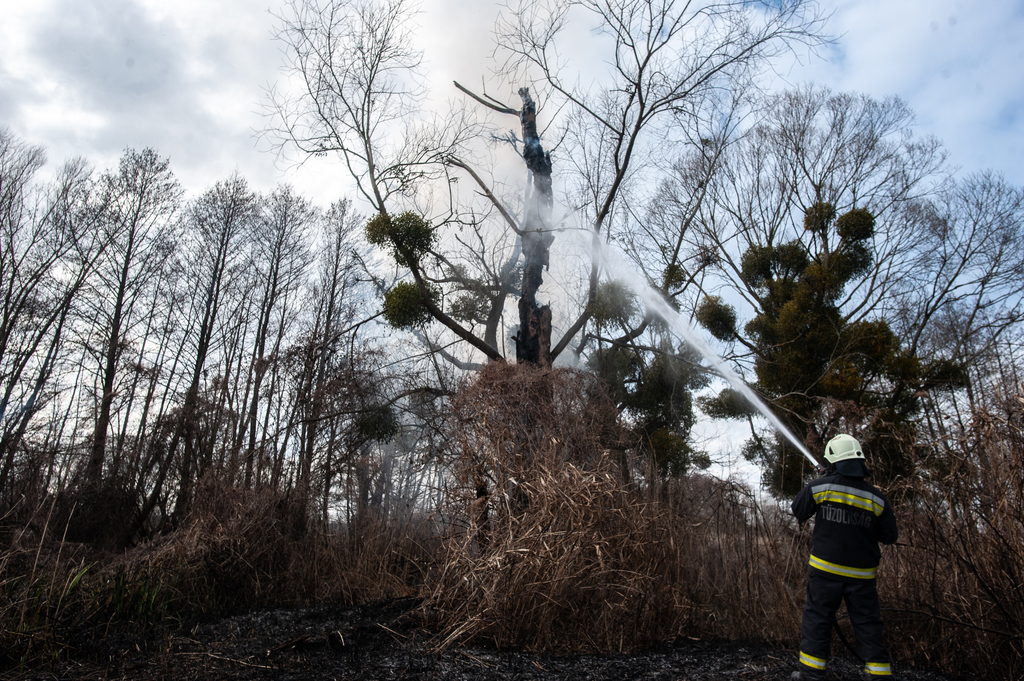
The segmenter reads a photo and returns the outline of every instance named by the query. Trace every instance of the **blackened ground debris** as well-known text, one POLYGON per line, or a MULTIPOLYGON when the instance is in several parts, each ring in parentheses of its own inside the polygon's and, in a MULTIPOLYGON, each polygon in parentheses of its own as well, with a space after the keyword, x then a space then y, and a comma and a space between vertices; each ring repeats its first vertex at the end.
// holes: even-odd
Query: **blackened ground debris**
MULTIPOLYGON (((30 669, 9 669, 0 674, 0 679, 15 681, 67 679, 149 680, 162 679, 181 681, 199 679, 302 681, 360 680, 517 681, 620 681, 625 680, 674 681, 785 681, 796 668, 796 652, 764 642, 708 641, 681 639, 629 654, 585 655, 555 655, 499 650, 482 645, 439 649, 437 640, 421 621, 418 601, 409 599, 365 606, 259 611, 175 630, 106 629, 85 633, 66 659, 30 669)), ((827 678, 831 681, 860 679, 857 661, 845 649, 836 652, 827 678)), ((899 681, 963 681, 934 671, 897 663, 893 667, 899 681)))

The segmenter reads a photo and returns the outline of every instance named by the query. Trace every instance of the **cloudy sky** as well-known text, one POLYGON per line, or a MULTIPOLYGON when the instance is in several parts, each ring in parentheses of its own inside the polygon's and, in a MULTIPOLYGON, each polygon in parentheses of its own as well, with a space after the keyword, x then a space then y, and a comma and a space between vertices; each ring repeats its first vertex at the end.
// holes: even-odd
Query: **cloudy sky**
MULTIPOLYGON (((259 112, 264 88, 279 78, 280 51, 271 37, 283 0, 0 0, 4 4, 0 33, 0 123, 28 142, 46 146, 52 166, 73 155, 83 155, 99 168, 113 167, 124 148, 152 147, 171 158, 172 167, 192 195, 237 169, 257 188, 266 189, 288 181, 323 204, 348 193, 342 169, 322 162, 297 169, 285 166, 263 148, 253 133, 263 125, 259 112)), ((813 80, 837 90, 861 91, 876 97, 899 95, 917 112, 919 130, 944 140, 953 161, 966 172, 988 168, 1000 171, 1015 184, 1024 184, 1024 68, 1024 4, 1017 0, 968 3, 958 0, 822 0, 822 7, 832 15, 828 28, 838 41, 815 58, 782 70, 786 81, 795 84, 813 80)), ((487 71, 490 33, 498 3, 493 0, 421 0, 418 21, 435 97, 455 97, 451 78, 477 84, 487 71)))

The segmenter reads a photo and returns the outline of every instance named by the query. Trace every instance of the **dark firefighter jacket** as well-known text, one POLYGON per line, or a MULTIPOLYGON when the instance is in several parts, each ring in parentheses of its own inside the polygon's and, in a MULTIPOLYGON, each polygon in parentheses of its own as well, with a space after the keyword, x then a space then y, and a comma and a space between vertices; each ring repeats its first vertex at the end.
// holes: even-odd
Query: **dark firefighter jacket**
POLYGON ((811 542, 810 567, 815 570, 840 581, 854 582, 875 578, 880 558, 879 542, 886 544, 895 543, 898 537, 896 520, 891 505, 883 493, 862 478, 835 474, 811 481, 799 494, 792 504, 792 512, 801 523, 815 515, 815 522, 811 542))

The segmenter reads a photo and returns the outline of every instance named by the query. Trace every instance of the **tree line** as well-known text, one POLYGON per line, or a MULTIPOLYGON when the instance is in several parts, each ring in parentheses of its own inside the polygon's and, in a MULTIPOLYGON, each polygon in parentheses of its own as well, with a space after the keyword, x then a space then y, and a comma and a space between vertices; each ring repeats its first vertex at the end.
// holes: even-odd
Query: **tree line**
POLYGON ((761 84, 772 59, 821 44, 824 26, 812 3, 727 2, 704 6, 669 2, 525 2, 500 18, 495 35, 500 75, 515 88, 518 104, 455 84, 464 98, 447 113, 426 110, 411 8, 404 1, 292 0, 279 20, 289 81, 267 91, 265 137, 285 153, 338 156, 351 175, 363 215, 346 199, 321 210, 285 185, 261 196, 236 173, 189 200, 156 150, 127 150, 117 169, 96 173, 83 161, 67 162, 50 182, 36 181, 45 154, 5 130, 0 137, 0 278, 5 294, 0 330, 0 497, 7 508, 64 488, 78 490, 83 531, 128 514, 121 542, 179 523, 211 475, 224 485, 287 491, 318 521, 392 505, 411 510, 429 482, 444 480, 444 407, 464 379, 488 362, 564 363, 600 375, 630 435, 616 445, 624 478, 681 476, 710 462, 690 433, 699 415, 747 420, 751 435, 743 453, 760 464, 774 494, 793 494, 810 471, 803 457, 765 429, 735 391, 717 390, 713 371, 594 254, 597 240, 619 247, 661 297, 719 341, 718 348, 813 451, 837 431, 855 431, 875 456, 881 482, 938 470, 975 410, 1017 381, 1024 272, 1024 193, 993 171, 959 176, 938 141, 913 130, 913 113, 897 97, 880 100, 812 85, 771 93, 761 84), (555 58, 580 22, 601 26, 602 70, 555 58), (509 180, 495 159, 525 166, 526 185, 509 180))
POLYGON ((368 446, 392 439, 396 423, 384 361, 373 341, 374 293, 360 276, 362 219, 345 200, 321 210, 286 185, 261 195, 236 173, 188 201, 167 160, 151 149, 125 151, 117 168, 95 173, 82 161, 67 162, 49 182, 35 179, 45 160, 44 152, 4 130, 0 135, 0 184, 3 188, 1 273, 4 290, 0 368, 3 383, 0 491, 5 508, 32 503, 48 491, 73 490, 79 495, 78 526, 87 534, 103 529, 120 533, 119 542, 178 523, 196 499, 198 483, 211 474, 227 486, 289 490, 307 504, 311 517, 325 519, 347 485, 354 499, 370 500, 374 474, 366 460, 368 446))

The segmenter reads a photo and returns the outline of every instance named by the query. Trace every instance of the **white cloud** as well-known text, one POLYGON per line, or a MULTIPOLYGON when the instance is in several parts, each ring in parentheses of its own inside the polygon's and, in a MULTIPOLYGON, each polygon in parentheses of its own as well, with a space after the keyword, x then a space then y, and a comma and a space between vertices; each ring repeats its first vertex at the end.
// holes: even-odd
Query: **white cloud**
POLYGON ((895 3, 884 0, 863 0, 841 3, 833 0, 830 30, 840 38, 837 45, 822 52, 828 61, 817 60, 787 73, 789 82, 817 81, 834 89, 863 92, 878 98, 897 94, 917 113, 918 131, 937 136, 950 149, 952 162, 971 172, 988 168, 1003 172, 1011 181, 1024 185, 1024 164, 1021 159, 1024 124, 1019 113, 1024 102, 1024 73, 1018 67, 1024 57, 1024 14, 1019 3, 1007 0, 968 4, 959 0, 905 0, 895 3))
MULTIPOLYGON (((263 124, 258 112, 263 86, 279 77, 280 47, 270 38, 282 0, 269 0, 267 5, 238 0, 38 0, 32 3, 10 3, 0 24, 0 122, 30 142, 47 146, 53 160, 82 154, 102 168, 113 165, 124 148, 151 146, 172 159, 172 167, 194 193, 237 168, 256 186, 266 188, 287 180, 324 202, 345 193, 347 180, 337 164, 317 161, 301 169, 279 168, 272 155, 257 150, 253 132, 263 124)), ((971 171, 989 167, 1004 172, 1011 181, 1024 185, 1022 100, 1024 96, 1024 73, 1018 66, 1024 57, 1024 11, 1013 0, 995 0, 980 5, 954 1, 827 0, 834 13, 829 31, 839 36, 837 45, 822 52, 827 59, 785 70, 788 81, 795 84, 813 80, 838 90, 853 90, 879 97, 902 96, 918 114, 919 132, 937 135, 950 148, 952 161, 971 171)), ((492 75, 493 22, 501 3, 496 0, 423 0, 417 21, 435 106, 458 97, 451 80, 476 88, 492 75)), ((595 41, 588 25, 572 25, 574 46, 564 54, 577 60, 595 41)), ((515 84, 488 83, 487 91, 516 105, 515 84)))
POLYGON ((262 123, 257 113, 262 85, 275 76, 279 53, 269 37, 274 20, 265 9, 247 2, 146 3, 135 0, 50 0, 14 17, 2 32, 5 39, 0 47, 0 63, 5 65, 0 84, 1 122, 32 143, 45 145, 54 161, 81 154, 101 168, 114 166, 125 147, 151 147, 172 159, 172 167, 191 192, 198 192, 237 168, 256 185, 266 189, 283 178, 271 155, 257 152, 252 131, 262 123))

